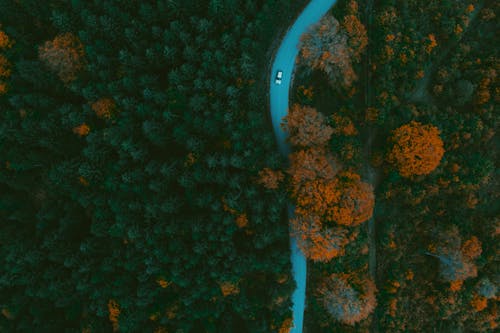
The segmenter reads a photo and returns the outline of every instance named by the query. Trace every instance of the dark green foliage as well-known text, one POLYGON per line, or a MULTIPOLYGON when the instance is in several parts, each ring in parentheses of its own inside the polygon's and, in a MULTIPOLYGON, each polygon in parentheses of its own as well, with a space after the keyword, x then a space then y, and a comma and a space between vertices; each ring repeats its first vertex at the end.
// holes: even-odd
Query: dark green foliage
POLYGON ((266 81, 262 70, 269 60, 270 44, 290 23, 305 1, 266 0, 258 1, 51 1, 47 2, 2 0, 0 4, 0 24, 15 44, 7 55, 14 67, 7 94, 0 97, 0 189, 0 309, 9 310, 10 318, 0 314, 0 331, 21 332, 111 331, 107 305, 112 298, 120 305, 119 332, 152 332, 160 326, 176 332, 266 332, 277 330, 284 319, 290 316, 290 294, 294 287, 289 265, 288 226, 284 217, 285 194, 266 191, 254 181, 261 168, 281 166, 266 118, 266 81), (37 46, 63 32, 73 32, 84 44, 86 66, 76 80, 65 86, 37 60, 37 46), (118 111, 109 119, 98 118, 90 105, 100 98, 113 98, 118 111), (223 297, 219 283, 238 280, 240 293, 223 297), (80 137, 71 130, 84 122, 90 127, 90 134, 80 137), (248 217, 248 226, 240 230, 234 220, 242 213, 248 217), (156 282, 159 278, 172 283, 165 289, 156 282), (289 277, 284 284, 277 283, 282 274, 289 277))

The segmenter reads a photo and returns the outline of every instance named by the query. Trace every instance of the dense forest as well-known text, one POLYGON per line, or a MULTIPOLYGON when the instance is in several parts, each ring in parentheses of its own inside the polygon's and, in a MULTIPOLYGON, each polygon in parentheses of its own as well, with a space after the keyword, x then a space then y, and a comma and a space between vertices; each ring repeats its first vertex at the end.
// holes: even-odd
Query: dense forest
POLYGON ((308 332, 475 332, 496 331, 498 324, 499 247, 498 162, 498 57, 500 4, 494 1, 435 1, 347 0, 337 2, 336 7, 303 37, 292 94, 293 106, 288 117, 293 117, 294 109, 303 109, 300 130, 289 129, 294 150, 290 157, 289 184, 291 196, 304 220, 296 223, 300 236, 309 235, 302 246, 309 260, 308 287, 305 326, 308 332), (297 181, 304 172, 293 167, 298 153, 309 178, 304 190, 297 192, 297 181), (301 140, 299 145, 293 137, 315 132, 322 136, 321 145, 301 140), (315 151, 322 157, 313 157, 303 151, 315 151), (350 175, 348 188, 343 184, 346 174, 350 175))
POLYGON ((181 0, 136 1, 124 0, 66 1, 0 0, 0 219, 0 332, 276 332, 290 324, 290 296, 295 287, 291 272, 285 192, 273 191, 262 185, 266 168, 277 168, 284 162, 276 150, 267 108, 267 68, 278 41, 307 1, 277 0, 181 0))
POLYGON ((268 86, 272 57, 285 33, 308 0, 92 0, 0 0, 0 301, 0 332, 153 332, 158 333, 289 332, 292 322, 291 295, 295 287, 290 261, 289 235, 293 235, 309 262, 304 332, 491 332, 498 330, 500 281, 498 180, 499 28, 500 3, 492 0, 339 0, 329 13, 301 38, 287 115, 283 121, 292 150, 288 160, 278 153, 269 116, 268 86), (295 204, 295 218, 287 221, 287 203, 295 204))

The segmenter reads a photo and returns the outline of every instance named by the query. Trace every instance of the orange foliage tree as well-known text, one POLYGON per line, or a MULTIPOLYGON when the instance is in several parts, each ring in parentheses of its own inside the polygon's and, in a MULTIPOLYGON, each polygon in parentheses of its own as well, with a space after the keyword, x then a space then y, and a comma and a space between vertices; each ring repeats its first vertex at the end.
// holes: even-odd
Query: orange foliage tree
POLYGON ((91 104, 92 111, 93 110, 94 111, 97 116, 97 117, 105 119, 110 119, 116 107, 115 103, 112 99, 108 98, 102 98, 91 104))
POLYGON ((301 37, 301 49, 299 55, 299 61, 313 69, 317 69, 321 70, 327 74, 333 84, 339 84, 346 88, 350 87, 357 78, 352 65, 352 61, 358 61, 368 41, 365 27, 354 14, 346 16, 341 25, 333 16, 327 15, 307 33, 301 37))
POLYGON ((426 253, 437 258, 440 260, 440 276, 446 281, 450 282, 463 281, 477 276, 477 268, 474 261, 481 253, 481 244, 476 237, 472 237, 470 240, 463 242, 457 227, 453 226, 449 231, 442 234, 432 253, 426 253))
POLYGON ((337 135, 352 136, 357 135, 358 133, 357 129, 355 128, 354 124, 350 118, 346 116, 341 115, 337 113, 335 113, 331 116, 331 120, 333 129, 333 134, 337 135))
POLYGON ((346 228, 325 228, 321 222, 320 217, 310 214, 308 215, 298 215, 290 221, 292 234, 296 240, 298 248, 302 251, 307 258, 319 262, 327 262, 336 257, 343 255, 345 252, 344 248, 354 236, 350 236, 346 228))
POLYGON ((301 150, 290 154, 290 165, 288 172, 291 176, 292 193, 297 193, 300 186, 306 182, 318 179, 319 178, 327 180, 334 178, 338 170, 334 167, 334 157, 324 148, 309 148, 311 149, 301 150))
POLYGON ((68 83, 76 79, 77 74, 83 67, 84 48, 79 39, 71 33, 65 33, 57 36, 52 41, 47 41, 39 47, 39 59, 43 62, 53 71, 57 73, 59 77, 64 83, 68 83))
POLYGON ((239 286, 238 288, 237 284, 228 281, 224 281, 219 283, 220 288, 222 293, 224 297, 226 297, 230 295, 238 294, 240 291, 239 286))
POLYGON ((342 23, 342 27, 346 32, 348 37, 347 42, 348 40, 349 51, 350 55, 357 61, 359 61, 363 52, 368 44, 368 38, 366 29, 357 16, 353 15, 348 15, 344 17, 342 23))
POLYGON ((286 318, 283 322, 280 328, 279 329, 278 333, 289 333, 292 327, 293 327, 293 323, 292 318, 286 318))
POLYGON ((10 48, 11 47, 13 43, 12 42, 8 36, 4 31, 0 30, 0 49, 10 48))
POLYGON ((425 48, 427 53, 430 54, 434 48, 438 45, 434 34, 429 34, 427 38, 427 44, 425 48))
POLYGON ((6 94, 8 90, 7 84, 4 82, 0 81, 0 96, 6 94))
POLYGON ((338 202, 341 195, 337 180, 328 181, 320 179, 317 179, 312 181, 308 181, 298 188, 296 195, 296 201, 297 205, 296 209, 296 213, 302 215, 307 215, 311 214, 318 215, 321 217, 328 217, 331 208, 338 202))
POLYGON ((329 140, 333 132, 332 128, 326 124, 324 116, 313 108, 306 106, 301 106, 295 103, 289 110, 287 115, 283 120, 282 126, 286 129, 289 135, 289 140, 292 145, 300 147, 324 146, 329 140))
POLYGON ((373 188, 368 184, 361 181, 359 175, 351 172, 343 172, 332 180, 317 179, 306 182, 294 190, 297 205, 296 210, 297 214, 305 215, 312 214, 320 216, 324 221, 334 223, 339 225, 352 226, 358 225, 368 220, 373 215, 374 200, 373 188))
POLYGON ((476 312, 479 312, 483 310, 487 307, 487 298, 476 294, 472 299, 470 304, 476 312))
POLYGON ((7 78, 10 76, 11 72, 11 65, 10 63, 4 55, 0 54, 0 78, 7 78))
POLYGON ((317 293, 324 307, 331 316, 337 320, 345 324, 352 325, 366 318, 372 313, 376 306, 376 296, 375 298, 376 289, 375 285, 369 278, 361 279, 357 278, 351 275, 343 274, 333 274, 322 281, 317 290, 317 293))
POLYGON ((373 214, 375 200, 373 188, 370 184, 361 181, 360 175, 348 171, 340 174, 339 176, 339 180, 341 195, 338 202, 333 208, 331 214, 331 218, 329 220, 341 225, 352 226, 358 225, 370 219, 373 214))
POLYGON ((256 181, 267 189, 273 190, 278 189, 279 185, 283 180, 284 178, 284 173, 279 170, 272 170, 268 168, 265 168, 259 172, 259 179, 256 181))
MULTIPOLYGON (((345 172, 338 174, 339 168, 336 164, 333 156, 326 147, 334 129, 327 124, 324 116, 312 108, 294 105, 285 119, 284 127, 288 130, 290 136, 289 140, 298 150, 290 154, 290 165, 287 171, 290 176, 291 193, 296 202, 295 217, 291 222, 291 230, 297 241, 298 246, 310 260, 326 262, 344 253, 344 246, 356 237, 357 233, 351 233, 346 227, 355 226, 369 219, 373 212, 374 200, 373 189, 369 184, 362 182, 359 176, 352 172, 345 172)), ((349 134, 353 133, 351 128, 349 134)))
POLYGON ((85 136, 89 134, 90 132, 90 127, 86 124, 84 123, 80 125, 73 128, 73 133, 74 133, 80 136, 85 136))
POLYGON ((156 281, 156 282, 160 287, 164 289, 171 285, 172 283, 171 281, 167 281, 165 278, 161 277, 159 277, 156 281))
POLYGON ((443 142, 439 136, 440 132, 438 128, 431 125, 424 125, 418 122, 413 121, 400 127, 394 131, 392 138, 393 146, 389 154, 388 158, 396 167, 401 175, 405 177, 409 177, 415 175, 425 175, 431 173, 439 164, 445 152, 443 142))
POLYGON ((465 258, 469 260, 473 260, 480 256, 482 252, 482 245, 478 238, 476 236, 472 236, 471 238, 463 243, 461 247, 461 251, 465 258))
POLYGON ((119 320, 120 311, 119 304, 114 300, 112 299, 108 301, 108 317, 113 326, 113 331, 118 331, 119 325, 118 318, 119 320))
POLYGON ((243 228, 247 226, 248 224, 248 219, 246 214, 244 213, 238 216, 235 221, 236 225, 240 228, 243 228))
MULTIPOLYGON (((11 74, 11 65, 10 63, 4 55, 0 54, 0 78, 8 78, 11 74)), ((7 83, 4 82, 0 80, 0 95, 6 94, 7 90, 7 83)))

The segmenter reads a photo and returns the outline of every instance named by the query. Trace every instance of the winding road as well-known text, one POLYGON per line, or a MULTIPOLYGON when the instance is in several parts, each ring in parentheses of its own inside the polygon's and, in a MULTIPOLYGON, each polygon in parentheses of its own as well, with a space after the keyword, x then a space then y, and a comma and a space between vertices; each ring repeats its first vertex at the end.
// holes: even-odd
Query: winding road
MULTIPOLYGON (((336 2, 338 0, 311 0, 311 1, 296 20, 285 36, 276 54, 272 68, 270 87, 270 109, 274 131, 280 152, 287 157, 290 152, 290 148, 286 140, 287 134, 281 127, 282 118, 286 116, 288 109, 289 93, 292 75, 295 64, 295 60, 299 52, 298 45, 302 34, 306 32, 311 25, 318 22, 336 2), (275 84, 274 79, 278 70, 283 71, 283 77, 281 85, 275 84)), ((298 248, 295 238, 291 238, 290 244, 291 248, 291 254, 292 270, 297 287, 292 296, 293 306, 293 327, 289 333, 302 333, 305 302, 307 266, 305 257, 298 248)), ((294 208, 290 205, 288 209, 289 218, 293 218, 294 214, 294 208)))

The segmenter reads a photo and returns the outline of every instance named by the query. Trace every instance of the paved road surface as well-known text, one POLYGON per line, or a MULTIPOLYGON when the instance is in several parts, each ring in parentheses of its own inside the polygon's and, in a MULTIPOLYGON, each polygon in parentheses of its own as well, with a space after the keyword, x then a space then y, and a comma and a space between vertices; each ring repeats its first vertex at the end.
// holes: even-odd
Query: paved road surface
MULTIPOLYGON (((287 114, 291 79, 296 57, 299 51, 297 47, 301 36, 312 24, 317 23, 336 2, 336 0, 312 0, 303 11, 285 36, 276 55, 272 68, 270 88, 270 108, 274 132, 277 139, 280 152, 288 157, 290 148, 286 141, 287 134, 282 130, 280 125, 283 118, 287 114), (278 70, 283 70, 283 75, 282 84, 278 85, 274 83, 275 75, 278 70)), ((297 284, 297 288, 292 296, 293 306, 293 327, 290 333, 302 333, 303 319, 305 303, 306 279, 307 266, 305 257, 297 247, 295 239, 291 238, 291 259, 294 278, 297 284)), ((289 218, 293 217, 294 207, 289 205, 289 218)))

